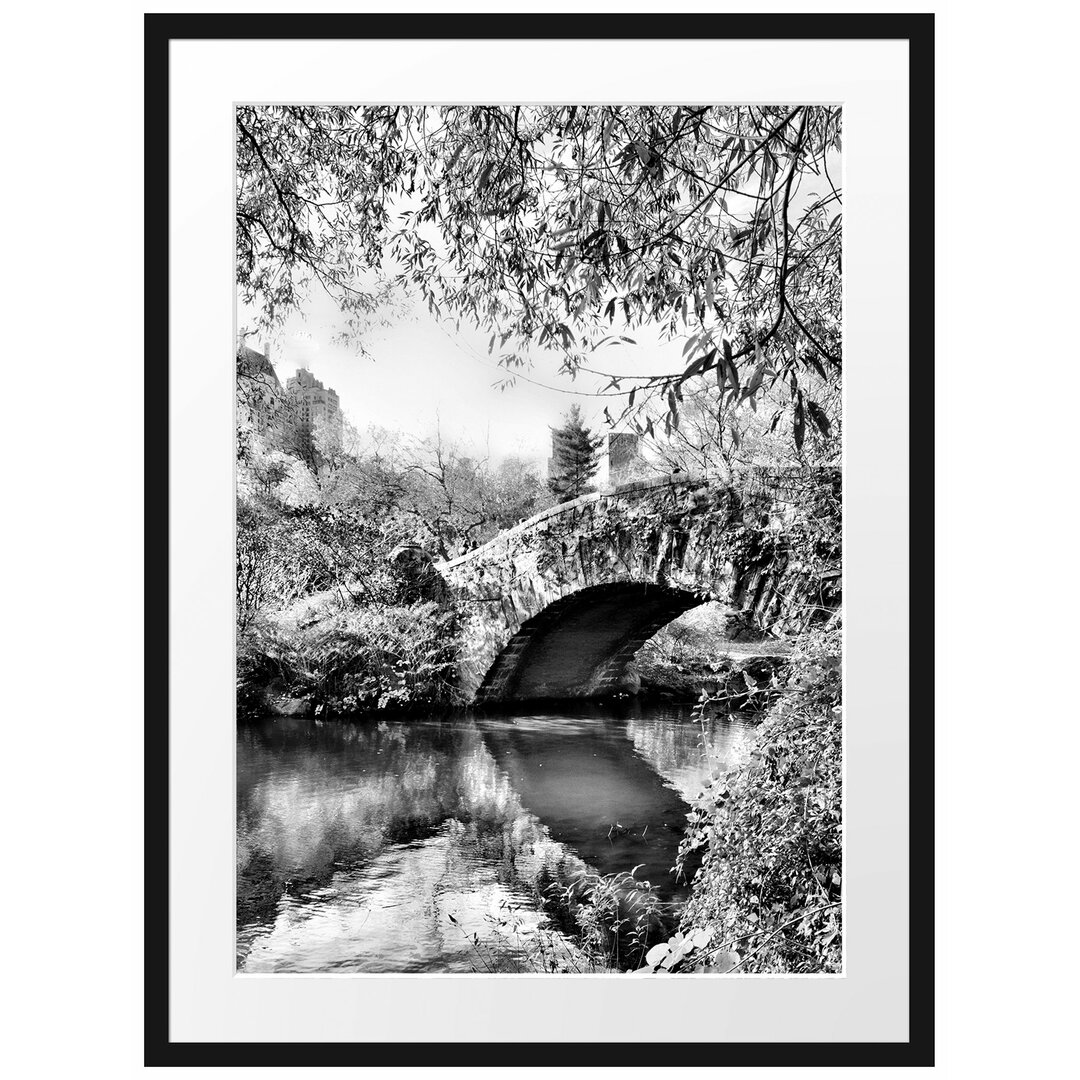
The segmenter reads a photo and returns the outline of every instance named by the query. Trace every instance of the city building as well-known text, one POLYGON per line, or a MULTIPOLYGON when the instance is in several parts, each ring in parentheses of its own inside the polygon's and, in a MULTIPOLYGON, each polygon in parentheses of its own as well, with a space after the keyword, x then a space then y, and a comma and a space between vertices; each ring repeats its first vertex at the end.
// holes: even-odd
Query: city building
POLYGON ((271 364, 269 346, 264 344, 262 353, 248 347, 241 340, 237 352, 237 398, 238 420, 241 428, 256 433, 272 448, 281 448, 290 436, 294 426, 290 402, 271 364))
POLYGON ((314 434, 317 439, 326 439, 329 444, 340 445, 343 423, 338 394, 331 388, 327 388, 305 368, 299 368, 294 377, 289 377, 286 384, 286 394, 291 404, 295 422, 300 433, 314 434))
POLYGON ((607 435, 608 480, 609 485, 616 486, 636 479, 640 479, 650 471, 641 451, 641 436, 632 432, 612 432, 607 435))
POLYGON ((340 445, 343 426, 343 418, 337 393, 317 379, 306 368, 301 368, 282 386, 271 362, 269 346, 264 344, 262 353, 248 347, 241 338, 237 348, 237 418, 240 429, 259 436, 267 448, 295 454, 299 448, 311 448, 314 435, 314 450, 340 445))

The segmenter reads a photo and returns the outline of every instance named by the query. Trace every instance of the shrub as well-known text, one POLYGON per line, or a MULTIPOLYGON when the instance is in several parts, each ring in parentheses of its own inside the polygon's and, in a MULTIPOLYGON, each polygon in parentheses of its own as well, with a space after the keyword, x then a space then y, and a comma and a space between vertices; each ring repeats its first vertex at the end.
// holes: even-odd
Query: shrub
POLYGON ((375 603, 393 603, 399 590, 386 558, 403 534, 395 524, 377 524, 354 508, 333 506, 329 507, 268 508, 257 503, 241 501, 238 505, 237 532, 237 620, 242 630, 267 609, 284 608, 298 599, 346 583, 355 594, 375 603))
MULTIPOLYGON (((682 916, 680 933, 650 949, 640 970, 793 973, 839 972, 842 964, 842 729, 839 631, 816 631, 793 659, 793 679, 763 720, 750 761, 709 784, 693 805, 677 862, 683 873, 699 854, 702 862, 691 882, 691 895, 682 916)), ((704 711, 711 699, 704 693, 698 708, 704 711)))
POLYGON ((324 612, 309 624, 309 609, 302 607, 255 621, 241 634, 238 695, 241 706, 249 712, 264 703, 259 690, 275 683, 284 695, 309 699, 316 710, 340 715, 421 704, 455 704, 460 699, 455 685, 457 632, 457 613, 429 601, 404 605, 344 606, 324 612))
POLYGON ((660 900, 650 882, 636 879, 637 866, 630 871, 601 875, 591 871, 583 874, 563 890, 562 900, 569 908, 577 925, 585 951, 597 962, 612 964, 617 968, 635 967, 640 964, 651 942, 664 937, 673 925, 671 906, 660 900))
POLYGON ((682 929, 687 939, 699 931, 709 934, 709 947, 689 954, 682 967, 732 969, 751 972, 832 972, 841 970, 842 916, 840 901, 842 850, 842 727, 838 632, 820 633, 795 658, 793 683, 763 721, 750 762, 708 786, 694 804, 678 860, 683 866, 691 853, 703 849, 702 864, 692 882, 692 894, 683 914, 682 929))

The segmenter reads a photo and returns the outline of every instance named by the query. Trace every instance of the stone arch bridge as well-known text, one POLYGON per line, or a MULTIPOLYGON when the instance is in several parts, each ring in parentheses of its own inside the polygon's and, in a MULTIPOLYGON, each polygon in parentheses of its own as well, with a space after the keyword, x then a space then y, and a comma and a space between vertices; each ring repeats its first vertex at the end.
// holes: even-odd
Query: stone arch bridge
POLYGON ((476 550, 435 567, 467 614, 458 680, 468 699, 479 704, 554 698, 602 696, 621 687, 630 658, 660 627, 696 605, 715 599, 738 611, 749 626, 782 637, 827 617, 840 606, 839 472, 805 471, 744 474, 735 488, 714 481, 659 479, 634 482, 553 507, 501 534, 476 550))

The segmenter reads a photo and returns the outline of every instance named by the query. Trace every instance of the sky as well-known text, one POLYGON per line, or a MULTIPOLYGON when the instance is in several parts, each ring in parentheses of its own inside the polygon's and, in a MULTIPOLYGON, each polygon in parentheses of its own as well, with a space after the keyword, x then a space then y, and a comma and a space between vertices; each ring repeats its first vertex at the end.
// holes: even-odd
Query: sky
MULTIPOLYGON (((390 326, 375 326, 364 339, 368 358, 334 341, 339 321, 332 299, 311 296, 305 308, 305 316, 293 315, 275 336, 249 336, 247 343, 261 352, 268 343, 271 361, 282 383, 300 367, 306 367, 327 386, 337 391, 345 415, 360 431, 372 425, 403 431, 420 439, 440 428, 443 437, 497 461, 508 455, 520 455, 544 465, 550 453, 550 430, 574 402, 580 405, 587 424, 596 431, 607 431, 601 412, 621 399, 589 396, 584 392, 601 390, 608 380, 583 373, 576 381, 557 373, 560 358, 555 352, 536 351, 533 367, 522 372, 535 383, 519 379, 515 386, 501 391, 493 385, 507 374, 487 352, 489 335, 463 322, 458 333, 451 322, 440 322, 420 306, 390 326)), ((638 344, 601 347, 593 356, 597 368, 624 373, 679 372, 684 366, 681 342, 663 343, 640 334, 630 334, 638 344)), ((256 323, 241 306, 237 319, 241 331, 256 323)))

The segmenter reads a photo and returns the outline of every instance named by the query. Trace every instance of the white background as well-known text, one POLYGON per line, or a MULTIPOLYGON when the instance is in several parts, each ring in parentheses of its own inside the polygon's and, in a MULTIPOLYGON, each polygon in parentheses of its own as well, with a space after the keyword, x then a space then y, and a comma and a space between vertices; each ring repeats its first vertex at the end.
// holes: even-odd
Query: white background
MULTIPOLYGON (((138 9, 56 7, 11 15, 5 45, 5 352, 15 378, 52 398, 39 409, 8 408, 3 433, 8 454, 5 691, 5 982, 10 989, 5 1050, 18 1075, 130 1074, 141 1061, 141 253, 141 22, 138 9)), ((1057 202, 1044 205, 1034 192, 1075 172, 1068 113, 1074 93, 1070 38, 1049 6, 1028 3, 1020 28, 1014 6, 954 5, 939 26, 939 189, 937 382, 939 594, 937 724, 939 759, 938 955, 940 1064, 951 1075, 1061 1075, 1074 1057, 1063 1036, 1072 1029, 1076 952, 1068 931, 1075 851, 1074 756, 1065 745, 1075 642, 1074 471, 1076 378, 1071 328, 1075 226, 1057 202)))

